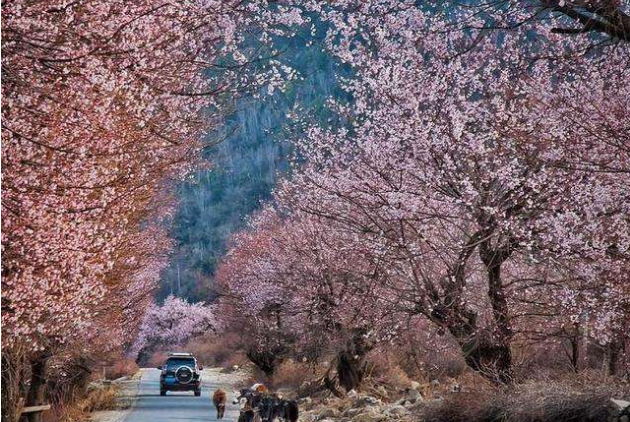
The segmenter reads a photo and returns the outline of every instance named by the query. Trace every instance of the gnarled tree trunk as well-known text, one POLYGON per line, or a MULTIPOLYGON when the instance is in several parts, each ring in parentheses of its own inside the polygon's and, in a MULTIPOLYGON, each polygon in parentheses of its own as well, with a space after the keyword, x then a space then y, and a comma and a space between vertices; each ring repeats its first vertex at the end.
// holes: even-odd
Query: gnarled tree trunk
POLYGON ((481 259, 486 268, 488 279, 488 295, 492 309, 495 328, 493 335, 492 343, 486 353, 486 357, 490 357, 495 372, 495 376, 498 381, 502 383, 511 383, 513 376, 512 368, 511 343, 513 335, 509 312, 509 306, 505 295, 505 291, 501 275, 501 265, 511 256, 513 249, 511 245, 500 248, 492 248, 490 239, 480 243, 480 253, 481 259))
POLYGON ((347 344, 346 348, 338 354, 336 367, 340 385, 347 391, 359 389, 365 375, 366 363, 365 359, 372 347, 365 337, 365 330, 357 330, 347 344))
POLYGON ((509 257, 513 250, 513 245, 500 248, 491 248, 491 235, 492 231, 488 229, 475 233, 464 246, 444 287, 444 297, 442 301, 435 304, 429 316, 434 321, 446 329, 454 336, 458 343, 468 366, 497 384, 511 383, 513 379, 511 345, 513 335, 507 302, 501 276, 501 266, 509 257), (465 267, 477 246, 488 277, 488 297, 492 308, 493 322, 491 329, 484 330, 477 326, 477 314, 466 306, 462 297, 466 279, 465 267))
MULTIPOLYGON (((45 349, 34 356, 30 359, 31 375, 30 386, 26 398, 26 406, 36 406, 45 404, 48 362, 52 355, 49 349, 45 349)), ((30 422, 41 422, 42 418, 42 412, 35 412, 27 414, 27 420, 30 422)))
POLYGON ((606 374, 609 376, 616 376, 618 373, 619 362, 624 350, 623 343, 617 338, 611 339, 606 348, 606 374))

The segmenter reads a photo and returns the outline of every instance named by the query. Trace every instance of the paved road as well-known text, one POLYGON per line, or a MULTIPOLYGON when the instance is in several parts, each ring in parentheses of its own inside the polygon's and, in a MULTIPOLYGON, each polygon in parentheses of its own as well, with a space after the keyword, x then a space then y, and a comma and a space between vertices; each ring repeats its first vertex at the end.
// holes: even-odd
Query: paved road
POLYGON ((238 417, 238 410, 231 402, 233 389, 219 373, 215 371, 204 370, 202 374, 202 383, 203 387, 201 397, 195 397, 192 392, 168 392, 165 397, 159 396, 159 379, 160 371, 156 369, 142 369, 142 378, 140 384, 137 402, 124 422, 168 422, 216 421, 216 410, 212 404, 211 395, 214 390, 220 387, 227 391, 229 397, 227 410, 223 421, 236 421, 238 417))

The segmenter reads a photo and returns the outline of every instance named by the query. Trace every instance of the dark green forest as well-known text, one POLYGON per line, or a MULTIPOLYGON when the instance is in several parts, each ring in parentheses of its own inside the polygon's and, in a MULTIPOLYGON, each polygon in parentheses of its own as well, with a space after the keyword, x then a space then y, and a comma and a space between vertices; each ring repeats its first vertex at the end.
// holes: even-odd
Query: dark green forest
POLYGON ((266 86, 259 89, 265 95, 244 95, 236 101, 233 111, 218 130, 208 137, 207 159, 211 168, 198 171, 191 180, 181 184, 177 187, 178 207, 169 233, 176 243, 169 267, 163 273, 157 295, 159 302, 171 293, 192 301, 213 300, 214 292, 212 279, 217 264, 225 252, 231 234, 245 226, 248 217, 267 200, 280 177, 288 176, 290 168, 289 162, 292 152, 291 139, 299 134, 306 124, 316 122, 331 122, 332 114, 328 112, 326 105, 328 99, 342 95, 338 87, 337 75, 341 74, 341 68, 322 48, 315 36, 307 34, 303 36, 278 42, 281 53, 276 59, 298 71, 298 78, 287 83, 284 90, 275 90, 272 95, 267 94, 266 86), (300 121, 292 119, 298 109, 300 121))

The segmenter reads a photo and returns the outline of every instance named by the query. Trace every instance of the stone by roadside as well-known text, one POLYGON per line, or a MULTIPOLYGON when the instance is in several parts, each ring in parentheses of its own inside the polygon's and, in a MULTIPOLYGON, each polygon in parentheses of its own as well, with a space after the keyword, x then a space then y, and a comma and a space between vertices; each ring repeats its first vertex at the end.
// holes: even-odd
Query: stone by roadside
POLYGON ((611 399, 609 405, 610 409, 610 413, 609 422, 630 422, 630 402, 628 401, 616 399, 611 399))
POLYGON ((301 405, 304 410, 301 420, 305 422, 373 422, 396 421, 405 422, 412 421, 414 411, 424 404, 425 400, 421 393, 415 388, 409 388, 400 399, 393 403, 387 403, 378 398, 368 395, 363 395, 352 392, 345 399, 327 399, 315 405, 311 399, 302 399, 301 405))

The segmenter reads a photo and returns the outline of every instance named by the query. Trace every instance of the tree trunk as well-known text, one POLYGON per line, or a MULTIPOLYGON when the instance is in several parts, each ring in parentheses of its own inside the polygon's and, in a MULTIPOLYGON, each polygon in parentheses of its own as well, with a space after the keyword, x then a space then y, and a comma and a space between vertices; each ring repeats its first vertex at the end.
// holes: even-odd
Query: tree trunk
POLYGON ((501 275, 501 266, 510 256, 515 245, 511 244, 498 250, 491 247, 492 229, 484 229, 473 234, 464 246, 454 264, 449 277, 443 285, 445 295, 441 301, 435 298, 429 317, 432 321, 449 331, 455 338, 460 346, 467 365, 496 384, 512 383, 513 378, 512 369, 511 340, 513 336, 509 315, 509 307, 505 295, 501 275), (477 324, 477 313, 465 306, 462 298, 464 286, 466 285, 466 265, 476 248, 479 248, 480 257, 485 266, 488 278, 488 296, 492 308, 493 322, 491 331, 481 330, 477 324))
POLYGON ((337 378, 330 378, 330 374, 334 366, 334 362, 331 362, 327 371, 323 378, 323 384, 335 397, 340 398, 344 398, 344 394, 339 390, 337 382, 334 380, 337 378))
POLYGON ((364 334, 365 330, 357 330, 349 341, 345 350, 342 350, 337 357, 337 372, 340 384, 347 392, 353 390, 358 390, 362 383, 365 374, 366 364, 365 359, 367 354, 372 349, 371 345, 367 343, 364 334))
POLYGON ((477 327, 477 314, 463 306, 449 306, 441 305, 435 307, 431 314, 431 319, 446 328, 457 341, 459 345, 466 363, 470 368, 497 384, 506 384, 512 382, 512 361, 509 340, 501 342, 499 337, 495 334, 477 327))
POLYGON ((260 351, 253 348, 247 351, 247 356, 252 363, 253 363, 262 371, 269 377, 273 375, 279 360, 277 355, 272 352, 264 350, 260 351))
MULTIPOLYGON (((52 355, 49 350, 44 350, 31 359, 30 363, 31 369, 31 377, 30 386, 26 398, 26 406, 35 406, 45 404, 47 375, 47 369, 48 361, 52 355)), ((28 422, 42 422, 42 412, 34 412, 26 415, 28 422)))
POLYGON ((339 354, 337 362, 337 371, 340 383, 346 391, 354 390, 358 390, 363 380, 365 369, 365 363, 363 358, 361 357, 352 356, 348 351, 344 351, 339 354))
POLYGON ((2 352, 1 361, 1 379, 2 383, 1 396, 1 422, 17 422, 18 420, 20 411, 23 406, 24 380, 24 370, 27 365, 24 354, 17 350, 13 350, 8 348, 2 352))
POLYGON ((579 338, 577 335, 570 338, 571 350, 571 365, 574 372, 577 373, 579 370, 579 365, 580 357, 579 350, 580 352, 579 342, 579 338))
POLYGON ((619 359, 622 353, 622 347, 621 343, 616 339, 612 339, 609 343, 607 349, 607 355, 606 374, 609 376, 616 376, 618 371, 618 365, 619 359))
POLYGON ((499 343, 488 337, 492 337, 481 332, 466 341, 459 343, 467 365, 491 381, 496 384, 510 384, 513 380, 511 351, 509 345, 499 343))
POLYGON ((494 366, 495 376, 500 383, 511 383, 513 376, 512 368, 511 343, 513 336, 509 312, 509 307, 502 282, 501 271, 502 264, 508 259, 512 252, 512 245, 497 249, 492 248, 489 239, 480 243, 480 257, 486 268, 488 279, 488 295, 492 309, 494 324, 494 332, 492 336, 491 346, 487 353, 490 355, 490 364, 494 366))
POLYGON ((580 352, 579 368, 582 369, 588 368, 590 365, 588 352, 589 350, 589 335, 588 315, 582 315, 581 322, 582 329, 579 334, 581 339, 580 344, 580 352))
POLYGON ((582 352, 583 350, 583 343, 582 332, 580 322, 574 322, 572 330, 565 330, 566 335, 569 343, 570 349, 569 356, 571 367, 574 373, 578 373, 583 366, 582 360, 583 360, 582 352))

